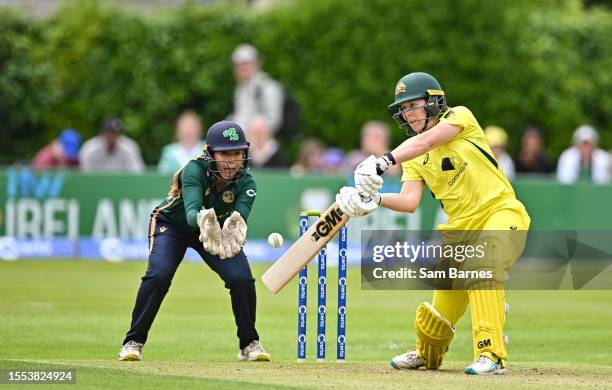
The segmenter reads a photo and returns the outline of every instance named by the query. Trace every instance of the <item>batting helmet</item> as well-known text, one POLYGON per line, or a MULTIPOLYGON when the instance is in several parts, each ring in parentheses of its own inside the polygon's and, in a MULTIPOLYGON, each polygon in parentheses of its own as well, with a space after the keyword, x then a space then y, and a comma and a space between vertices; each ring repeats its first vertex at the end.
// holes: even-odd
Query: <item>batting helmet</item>
POLYGON ((395 90, 395 99, 393 103, 388 106, 388 108, 399 127, 405 130, 408 136, 412 136, 416 134, 405 120, 400 106, 406 102, 418 99, 426 99, 426 105, 421 107, 426 111, 427 117, 421 131, 425 129, 430 119, 436 117, 442 113, 447 108, 445 94, 437 80, 429 74, 422 72, 414 72, 406 75, 401 78, 396 85, 395 90))
POLYGON ((222 121, 214 124, 208 129, 206 139, 206 144, 203 149, 204 157, 204 161, 209 172, 214 176, 224 181, 231 182, 237 182, 242 179, 248 170, 249 154, 249 144, 246 139, 243 129, 237 123, 229 121, 222 121), (217 160, 213 158, 214 152, 230 151, 239 150, 243 153, 242 165, 234 176, 230 179, 224 179, 220 173, 222 169, 228 169, 222 165, 229 162, 222 160, 217 160))

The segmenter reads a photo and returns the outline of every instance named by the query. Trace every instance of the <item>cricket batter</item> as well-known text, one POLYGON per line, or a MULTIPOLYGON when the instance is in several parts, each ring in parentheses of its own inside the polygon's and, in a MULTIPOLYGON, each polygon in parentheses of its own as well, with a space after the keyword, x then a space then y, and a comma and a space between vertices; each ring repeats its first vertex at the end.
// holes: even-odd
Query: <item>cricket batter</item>
MULTIPOLYGON (((391 152, 379 157, 370 156, 355 169, 355 188, 345 186, 336 197, 341 209, 351 216, 360 216, 370 213, 379 206, 402 212, 413 212, 418 208, 425 185, 439 201, 448 215, 448 224, 437 226, 442 232, 459 231, 490 232, 507 232, 507 240, 492 240, 488 251, 507 271, 523 251, 525 234, 529 227, 530 219, 522 203, 517 200, 512 187, 496 161, 479 124, 469 109, 463 106, 447 107, 444 91, 436 79, 427 73, 417 72, 402 77, 395 87, 395 101, 388 107, 400 128, 405 129, 409 138, 391 152), (391 165, 401 164, 403 172, 400 194, 379 194, 383 181, 381 176, 391 165), (511 236, 510 231, 521 233, 511 236)), ((503 280, 488 281, 472 280, 463 290, 434 290, 433 303, 423 303, 417 308, 415 326, 417 337, 416 350, 394 357, 389 363, 397 369, 439 368, 453 338, 457 321, 461 318, 469 304, 471 308, 474 362, 463 371, 468 375, 505 374, 508 356, 504 340, 505 304, 503 280)))
POLYGON ((149 229, 149 253, 148 266, 137 295, 130 328, 126 335, 119 353, 119 360, 142 360, 141 352, 154 319, 169 288, 174 275, 188 247, 195 249, 209 267, 219 275, 229 292, 239 340, 239 361, 270 361, 270 356, 261 345, 255 326, 256 314, 256 293, 254 281, 248 261, 242 248, 246 238, 247 227, 246 223, 256 196, 256 184, 247 169, 249 158, 249 144, 241 127, 234 122, 222 121, 211 126, 208 131, 202 155, 190 161, 174 175, 169 196, 152 212, 149 229))

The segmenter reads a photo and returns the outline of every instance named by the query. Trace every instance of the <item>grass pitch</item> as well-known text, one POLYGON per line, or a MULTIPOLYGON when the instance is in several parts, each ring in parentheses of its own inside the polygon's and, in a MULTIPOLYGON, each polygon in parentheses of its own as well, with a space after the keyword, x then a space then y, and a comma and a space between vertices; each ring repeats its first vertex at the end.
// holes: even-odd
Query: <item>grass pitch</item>
POLYGON ((336 269, 328 270, 328 363, 315 363, 316 281, 311 278, 309 293, 308 363, 295 363, 297 285, 294 281, 275 296, 268 293, 258 280, 266 265, 254 265, 258 291, 258 328, 263 343, 274 359, 272 363, 242 363, 236 361, 237 342, 228 293, 219 278, 203 264, 182 263, 150 334, 142 362, 117 362, 116 355, 128 326, 139 279, 146 267, 145 262, 112 263, 76 261, 22 261, 0 263, 0 368, 77 368, 77 388, 115 388, 133 386, 160 389, 185 387, 225 389, 318 388, 374 389, 495 387, 499 389, 532 388, 611 388, 612 381, 612 291, 510 291, 508 295, 511 311, 506 322, 509 336, 510 370, 506 377, 467 377, 461 371, 472 359, 469 312, 459 323, 457 334, 442 369, 437 372, 419 371, 413 372, 397 371, 387 367, 389 358, 412 347, 415 341, 412 326, 416 305, 431 298, 431 293, 424 291, 361 291, 359 269, 354 267, 349 273, 347 328, 347 363, 335 364, 335 335, 336 269))

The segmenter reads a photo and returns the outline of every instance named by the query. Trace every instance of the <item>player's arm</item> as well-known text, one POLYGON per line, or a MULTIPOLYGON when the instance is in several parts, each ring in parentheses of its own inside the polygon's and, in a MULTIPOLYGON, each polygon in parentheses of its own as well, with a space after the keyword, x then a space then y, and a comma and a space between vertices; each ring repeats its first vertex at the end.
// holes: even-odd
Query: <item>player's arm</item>
POLYGON ((382 186, 383 180, 381 176, 390 166, 411 160, 432 150, 456 137, 461 132, 462 127, 443 122, 436 125, 430 129, 411 138, 406 140, 391 152, 379 157, 372 155, 362 162, 355 170, 355 186, 358 192, 362 197, 366 198, 374 196, 379 191, 382 186))
POLYGON ((448 123, 439 123, 428 130, 406 140, 392 151, 391 154, 397 164, 407 161, 424 154, 451 140, 461 132, 462 128, 448 123))
POLYGON ((236 211, 240 214, 245 221, 247 220, 249 216, 257 194, 257 190, 256 186, 255 181, 251 179, 245 182, 242 187, 239 193, 237 194, 234 209, 236 211))
POLYGON ((199 165, 194 162, 191 162, 186 165, 181 174, 182 188, 182 193, 186 215, 187 223, 194 228, 199 228, 197 221, 197 216, 203 204, 202 189, 203 172, 199 165))
POLYGON ((400 193, 387 193, 381 194, 381 206, 395 211, 411 213, 416 210, 420 202, 424 186, 424 182, 421 180, 408 180, 403 182, 400 193))
POLYGON ((182 193, 186 216, 187 221, 190 226, 200 231, 199 240, 203 244, 203 248, 208 252, 214 255, 218 255, 222 252, 221 237, 221 229, 217 219, 216 214, 213 208, 207 209, 202 209, 203 201, 202 193, 204 173, 202 167, 194 162, 189 162, 185 167, 181 173, 182 193))
POLYGON ((246 220, 249 215, 256 196, 256 189, 255 182, 251 179, 243 183, 238 192, 234 205, 234 212, 224 221, 221 233, 221 241, 222 249, 219 255, 221 259, 234 257, 240 251, 246 240, 247 228, 246 220))

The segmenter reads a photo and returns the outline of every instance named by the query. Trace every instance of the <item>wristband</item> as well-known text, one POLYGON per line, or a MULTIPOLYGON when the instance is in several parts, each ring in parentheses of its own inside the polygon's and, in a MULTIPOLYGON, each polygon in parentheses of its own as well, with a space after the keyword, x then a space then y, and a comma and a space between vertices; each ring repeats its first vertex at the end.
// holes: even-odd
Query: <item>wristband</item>
POLYGON ((396 164, 396 160, 395 159, 391 153, 392 152, 388 152, 383 155, 391 162, 391 165, 395 165, 396 164))

